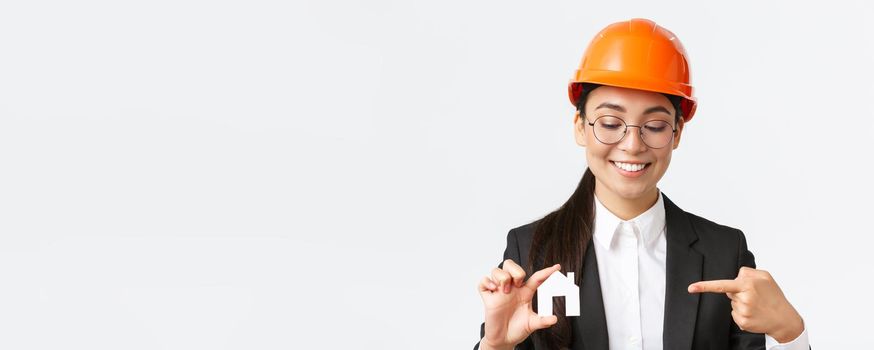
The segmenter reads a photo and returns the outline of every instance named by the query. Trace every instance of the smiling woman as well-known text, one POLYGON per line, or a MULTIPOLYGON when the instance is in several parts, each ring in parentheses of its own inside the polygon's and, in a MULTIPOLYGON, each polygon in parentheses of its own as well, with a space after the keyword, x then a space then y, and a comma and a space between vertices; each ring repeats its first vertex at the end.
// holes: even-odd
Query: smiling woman
POLYGON ((684 126, 695 114, 697 102, 693 95, 685 49, 673 33, 648 20, 635 19, 610 25, 593 38, 569 87, 569 96, 576 109, 572 126, 576 143, 585 148, 588 167, 573 195, 559 208, 536 221, 510 230, 503 261, 476 286, 485 304, 485 321, 481 328, 480 349, 770 349, 809 349, 807 334, 802 319, 767 272, 755 269, 755 261, 740 230, 720 225, 680 209, 658 189, 658 183, 668 169, 673 150, 679 147, 684 126), (536 312, 536 289, 556 271, 572 273, 580 290, 580 317, 564 316, 564 303, 554 299, 555 316, 539 316, 536 312))
POLYGON ((590 85, 584 92, 588 95, 581 99, 574 121, 576 143, 586 148, 587 163, 596 179, 595 196, 609 207, 618 207, 626 213, 615 213, 625 220, 631 219, 634 213, 640 213, 655 203, 658 192, 656 185, 667 170, 672 152, 679 144, 683 123, 679 113, 679 99, 669 98, 661 93, 611 86, 590 85), (609 205, 621 201, 628 202, 620 207, 609 205), (630 129, 637 129, 637 135, 628 136, 630 129))

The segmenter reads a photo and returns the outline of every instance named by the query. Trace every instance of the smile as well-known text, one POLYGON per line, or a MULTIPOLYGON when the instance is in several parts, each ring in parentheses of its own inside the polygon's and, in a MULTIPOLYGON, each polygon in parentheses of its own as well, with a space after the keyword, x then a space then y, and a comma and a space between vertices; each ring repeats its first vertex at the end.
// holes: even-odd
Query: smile
POLYGON ((652 163, 627 163, 615 161, 610 162, 617 168, 622 170, 626 172, 634 173, 639 172, 647 167, 652 163))

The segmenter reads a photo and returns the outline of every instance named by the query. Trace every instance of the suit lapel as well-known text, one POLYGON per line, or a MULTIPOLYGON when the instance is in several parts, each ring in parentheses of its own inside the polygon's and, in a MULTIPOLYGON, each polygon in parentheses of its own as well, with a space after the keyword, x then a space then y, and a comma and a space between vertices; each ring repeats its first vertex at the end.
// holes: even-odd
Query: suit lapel
POLYGON ((589 240, 588 246, 584 260, 583 269, 583 278, 580 295, 581 316, 573 318, 579 320, 575 326, 576 330, 575 334, 580 335, 575 338, 575 344, 583 344, 585 350, 608 350, 608 336, 597 262, 593 240, 589 240))
POLYGON ((699 298, 699 294, 690 294, 687 289, 688 285, 701 280, 703 259, 702 255, 690 247, 698 238, 691 225, 685 212, 664 196, 666 223, 666 274, 665 307, 663 329, 663 348, 668 349, 691 349, 694 334, 699 298))

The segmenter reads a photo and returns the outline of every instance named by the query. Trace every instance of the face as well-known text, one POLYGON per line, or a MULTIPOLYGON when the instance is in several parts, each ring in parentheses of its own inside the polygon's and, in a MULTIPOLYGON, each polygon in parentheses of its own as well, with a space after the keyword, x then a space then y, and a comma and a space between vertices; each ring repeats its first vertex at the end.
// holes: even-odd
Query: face
MULTIPOLYGON (((587 98, 584 115, 576 114, 574 121, 576 143, 586 148, 587 165, 596 177, 596 194, 601 198, 606 196, 629 201, 655 198, 657 191, 657 184, 669 166, 673 149, 678 147, 682 130, 682 119, 676 127, 677 131, 671 136, 665 137, 666 145, 660 148, 653 148, 644 143, 640 135, 641 129, 630 125, 642 125, 650 121, 663 121, 668 123, 667 133, 671 133, 671 129, 675 124, 675 110, 669 99, 660 93, 609 86, 600 86, 590 92, 587 98), (597 139, 593 131, 599 124, 591 127, 588 123, 602 116, 612 116, 620 118, 629 126, 626 133, 617 144, 605 144, 597 139)), ((654 139, 650 130, 659 130, 644 127, 644 134, 650 133, 646 140, 651 144, 654 139)), ((621 130, 621 124, 611 123, 602 126, 621 130)))

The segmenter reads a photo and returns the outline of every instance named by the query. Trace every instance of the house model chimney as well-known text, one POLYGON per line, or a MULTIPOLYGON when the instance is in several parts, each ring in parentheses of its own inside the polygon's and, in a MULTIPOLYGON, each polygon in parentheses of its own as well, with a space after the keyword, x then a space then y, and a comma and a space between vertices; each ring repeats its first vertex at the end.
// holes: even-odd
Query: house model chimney
POLYGON ((568 272, 566 276, 559 271, 555 271, 537 288, 538 315, 543 316, 549 316, 553 314, 553 297, 559 297, 563 296, 565 300, 565 316, 580 316, 580 302, 579 287, 574 283, 575 272, 568 272))

